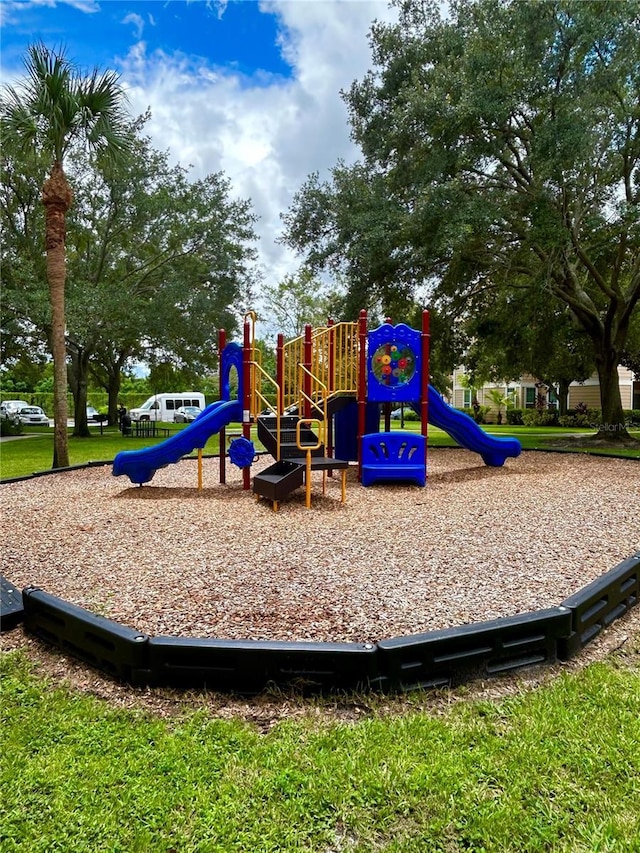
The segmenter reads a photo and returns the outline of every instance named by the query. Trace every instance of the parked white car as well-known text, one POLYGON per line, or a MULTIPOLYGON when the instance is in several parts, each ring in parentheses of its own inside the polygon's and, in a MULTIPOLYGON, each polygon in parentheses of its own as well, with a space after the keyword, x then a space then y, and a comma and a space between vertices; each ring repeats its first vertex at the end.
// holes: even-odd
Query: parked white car
POLYGON ((10 420, 17 424, 20 422, 19 413, 22 408, 29 407, 29 403, 23 400, 7 400, 0 403, 0 419, 5 420, 10 420))
POLYGON ((43 410, 43 409, 37 406, 31 406, 27 405, 21 409, 18 414, 19 420, 23 425, 49 425, 49 419, 43 410))
POLYGON ((196 406, 181 406, 174 414, 174 422, 179 423, 192 423, 201 413, 201 409, 196 406))

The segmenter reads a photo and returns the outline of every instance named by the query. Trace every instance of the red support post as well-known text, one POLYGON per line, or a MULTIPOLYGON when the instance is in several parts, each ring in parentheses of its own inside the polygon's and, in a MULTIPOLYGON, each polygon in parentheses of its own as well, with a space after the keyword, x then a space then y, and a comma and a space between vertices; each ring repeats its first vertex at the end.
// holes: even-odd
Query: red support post
MULTIPOLYGON (((251 358, 252 353, 251 348, 251 327, 249 322, 245 321, 244 326, 243 353, 243 420, 242 427, 243 437, 250 441, 251 435, 251 423, 250 419, 251 415, 250 411, 251 407, 251 375, 252 371, 251 358)), ((243 470, 243 490, 250 490, 250 467, 246 466, 243 470)))
POLYGON ((312 417, 310 400, 311 394, 311 377, 309 372, 312 367, 312 325, 306 324, 304 330, 304 355, 303 353, 305 372, 303 382, 303 388, 305 396, 304 405, 304 417, 308 419, 312 417))
MULTIPOLYGON (((219 442, 220 484, 226 484, 226 441, 225 428, 223 427, 219 433, 219 442)), ((226 344, 226 333, 224 329, 220 329, 218 337, 219 365, 218 363, 219 381, 219 396, 222 401, 223 394, 222 354, 226 344)))
MULTIPOLYGON (((333 319, 329 318, 327 324, 329 331, 329 337, 328 342, 329 346, 328 357, 329 362, 328 369, 328 392, 330 395, 334 392, 336 384, 335 379, 336 362, 335 353, 335 331, 333 319)), ((333 426, 333 422, 331 417, 329 417, 329 422, 325 424, 326 440, 326 455, 330 457, 334 457, 333 426)), ((330 477, 332 472, 329 472, 330 477)))
MULTIPOLYGON (((388 432, 391 428, 391 402, 387 402, 383 404, 384 422, 384 429, 388 432)), ((391 317, 385 317, 385 324, 393 325, 393 321, 391 317)), ((391 354, 391 345, 387 344, 386 350, 386 354, 389 355, 391 354)))
POLYGON ((284 387, 285 376, 284 357, 284 335, 279 332, 277 336, 276 357, 276 381, 279 387, 279 398, 276 405, 278 417, 282 415, 284 411, 285 390, 284 387))
POLYGON ((328 389, 330 394, 334 392, 335 388, 335 371, 336 367, 335 354, 335 325, 334 320, 329 318, 327 324, 329 331, 329 352, 328 356, 329 360, 328 389))
POLYGON ((421 336, 422 352, 422 371, 421 404, 421 428, 422 433, 425 437, 425 462, 426 464, 428 421, 428 398, 430 379, 430 318, 428 310, 424 310, 422 314, 422 332, 421 336))
POLYGON ((366 372, 367 328, 367 313, 364 309, 360 311, 358 327, 359 343, 359 361, 357 386, 358 422, 358 481, 361 481, 362 469, 362 437, 365 433, 366 425, 366 399, 367 379, 366 372))

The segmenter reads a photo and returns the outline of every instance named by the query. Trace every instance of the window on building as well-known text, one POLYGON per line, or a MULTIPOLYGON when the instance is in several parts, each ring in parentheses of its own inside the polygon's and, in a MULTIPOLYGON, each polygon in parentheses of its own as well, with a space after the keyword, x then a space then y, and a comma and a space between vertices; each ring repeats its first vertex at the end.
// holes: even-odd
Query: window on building
POLYGON ((535 387, 525 387, 525 408, 535 408, 537 392, 535 387))

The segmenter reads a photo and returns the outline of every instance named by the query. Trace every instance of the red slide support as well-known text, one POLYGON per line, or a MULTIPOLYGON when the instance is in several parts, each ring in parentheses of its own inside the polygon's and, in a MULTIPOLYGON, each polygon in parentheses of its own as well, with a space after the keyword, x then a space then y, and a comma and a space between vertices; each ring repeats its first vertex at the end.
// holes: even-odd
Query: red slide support
POLYGON ((360 311, 358 330, 359 338, 359 360, 357 390, 358 418, 358 480, 360 483, 362 476, 362 438, 366 431, 366 361, 367 339, 367 313, 364 309, 360 311))
POLYGON ((429 415, 428 408, 428 399, 429 395, 428 391, 430 382, 430 368, 429 364, 430 354, 430 316, 428 310, 423 310, 422 315, 422 330, 421 335, 422 357, 422 368, 421 387, 420 391, 421 397, 421 431, 425 438, 424 446, 425 460, 425 465, 427 458, 427 444, 428 422, 429 415))

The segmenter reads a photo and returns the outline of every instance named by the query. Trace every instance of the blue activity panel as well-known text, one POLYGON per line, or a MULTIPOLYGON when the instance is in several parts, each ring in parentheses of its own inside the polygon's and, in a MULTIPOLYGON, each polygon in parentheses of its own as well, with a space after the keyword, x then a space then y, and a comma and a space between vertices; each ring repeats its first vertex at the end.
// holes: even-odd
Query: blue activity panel
POLYGON ((367 400, 379 402, 407 402, 421 400, 421 333, 404 324, 393 325, 388 322, 368 334, 367 383, 367 400))

